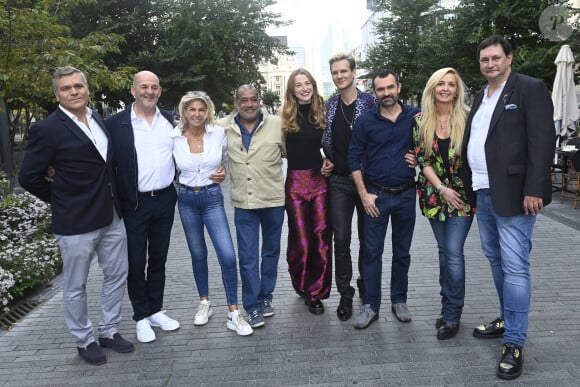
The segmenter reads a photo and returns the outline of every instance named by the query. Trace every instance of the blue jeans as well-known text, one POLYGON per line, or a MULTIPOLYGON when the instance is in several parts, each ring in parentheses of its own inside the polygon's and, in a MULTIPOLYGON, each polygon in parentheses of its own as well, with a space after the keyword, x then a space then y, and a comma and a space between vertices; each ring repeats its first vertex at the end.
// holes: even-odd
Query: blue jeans
POLYGON ((442 314, 446 322, 455 324, 460 322, 465 294, 465 262, 463 250, 466 238, 472 224, 473 216, 457 216, 448 218, 444 221, 429 219, 438 247, 440 273, 439 278, 441 289, 442 314))
POLYGON ((364 213, 364 246, 363 273, 365 293, 364 304, 369 304, 375 312, 379 312, 381 301, 382 262, 386 233, 390 217, 392 220, 392 261, 390 291, 391 303, 403 303, 407 301, 408 279, 408 272, 410 264, 410 249, 415 222, 416 193, 414 189, 409 189, 402 193, 397 195, 382 193, 371 187, 367 187, 368 192, 378 196, 375 203, 379 210, 380 214, 376 219, 364 213))
POLYGON ((224 201, 221 187, 215 183, 201 188, 197 193, 192 187, 180 185, 178 193, 178 207, 181 220, 192 259, 192 264, 194 276, 200 298, 208 296, 208 249, 205 241, 204 230, 205 226, 215 249, 220 267, 228 305, 237 305, 237 265, 235 253, 228 222, 224 208, 224 201))
POLYGON ((496 213, 492 204, 489 189, 477 190, 477 219, 483 251, 490 263, 493 278, 500 302, 500 315, 505 319, 505 332, 503 338, 503 344, 514 344, 521 347, 525 344, 528 328, 528 315, 530 306, 531 292, 530 264, 529 257, 532 247, 531 239, 536 217, 531 215, 521 215, 506 217, 501 216, 496 213))
POLYGON ((282 226, 284 219, 284 206, 268 208, 249 209, 234 208, 234 221, 236 228, 240 273, 242 284, 242 297, 244 309, 249 313, 261 309, 262 301, 272 301, 272 294, 276 285, 282 226), (261 265, 260 266, 259 237, 260 226, 262 231, 261 265))

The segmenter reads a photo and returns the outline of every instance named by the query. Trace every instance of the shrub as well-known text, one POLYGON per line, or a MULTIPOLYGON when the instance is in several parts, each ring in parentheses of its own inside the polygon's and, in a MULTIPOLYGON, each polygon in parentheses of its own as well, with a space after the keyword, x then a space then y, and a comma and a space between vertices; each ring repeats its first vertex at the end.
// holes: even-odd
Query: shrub
POLYGON ((2 232, 0 236, 0 308, 5 312, 9 310, 9 302, 15 298, 21 297, 28 291, 44 285, 62 270, 62 262, 56 242, 50 231, 51 214, 50 216, 50 206, 28 193, 16 194, 7 192, 7 180, 4 175, 0 175, 0 228, 2 232))

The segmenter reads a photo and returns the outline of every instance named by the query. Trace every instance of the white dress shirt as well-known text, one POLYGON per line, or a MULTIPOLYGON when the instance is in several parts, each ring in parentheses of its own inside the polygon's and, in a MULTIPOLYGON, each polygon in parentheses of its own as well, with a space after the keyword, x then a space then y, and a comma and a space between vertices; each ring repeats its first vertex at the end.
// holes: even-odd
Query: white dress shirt
POLYGON ((505 81, 492 95, 488 97, 488 93, 489 85, 485 87, 483 99, 481 103, 473 117, 471 125, 471 131, 467 151, 467 158, 472 171, 472 182, 473 190, 484 189, 489 188, 489 181, 485 151, 485 144, 490 127, 492 116, 501 94, 505 85, 505 81))
POLYGON ((108 143, 108 138, 104 130, 93 117, 93 113, 90 108, 86 107, 86 118, 88 123, 88 127, 73 114, 65 108, 60 105, 59 107, 67 116, 73 120, 73 121, 94 144, 104 161, 107 161, 108 143))
POLYGON ((173 126, 161 113, 157 107, 156 112, 151 127, 146 119, 136 116, 133 105, 131 112, 131 123, 133 128, 135 141, 135 147, 137 155, 138 173, 138 191, 145 192, 166 188, 172 183, 175 176, 175 165, 172 158, 173 142, 170 136, 173 126))
POLYGON ((203 137, 204 145, 202 153, 191 153, 187 138, 182 135, 182 127, 175 127, 171 134, 173 141, 173 154, 177 168, 180 172, 179 177, 179 183, 190 187, 205 186, 214 183, 208 177, 215 173, 220 166, 225 166, 227 162, 227 140, 224 128, 220 126, 207 124, 206 127, 206 132, 203 137))

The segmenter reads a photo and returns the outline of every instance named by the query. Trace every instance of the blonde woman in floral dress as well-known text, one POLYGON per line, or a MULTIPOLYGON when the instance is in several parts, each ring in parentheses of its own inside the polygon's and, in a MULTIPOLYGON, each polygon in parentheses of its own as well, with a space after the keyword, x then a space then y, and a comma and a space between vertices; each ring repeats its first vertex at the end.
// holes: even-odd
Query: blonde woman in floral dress
POLYGON ((435 72, 428 81, 424 90, 422 102, 422 113, 416 117, 419 129, 415 131, 416 151, 421 170, 418 187, 419 201, 422 213, 429 221, 438 246, 440 273, 439 279, 442 306, 440 316, 436 319, 437 337, 441 341, 453 337, 458 333, 465 292, 465 263, 463 250, 465 241, 473 220, 475 201, 469 176, 463 176, 461 148, 468 108, 464 103, 464 84, 455 69, 443 68, 435 72))

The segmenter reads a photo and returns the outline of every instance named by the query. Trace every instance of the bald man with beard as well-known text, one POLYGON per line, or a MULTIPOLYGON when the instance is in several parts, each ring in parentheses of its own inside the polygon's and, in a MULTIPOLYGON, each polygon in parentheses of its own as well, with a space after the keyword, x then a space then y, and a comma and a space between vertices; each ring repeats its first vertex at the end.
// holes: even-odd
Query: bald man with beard
POLYGON ((173 182, 175 175, 175 166, 172 156, 173 142, 169 134, 175 125, 172 112, 159 109, 157 104, 162 91, 158 77, 149 70, 136 73, 130 90, 135 100, 125 110, 107 119, 106 124, 111 133, 112 143, 116 157, 114 161, 123 216, 127 232, 129 269, 127 281, 128 292, 134 311, 133 318, 136 322, 136 334, 138 341, 145 343, 154 341, 157 336, 151 327, 158 327, 165 331, 174 331, 180 327, 179 322, 167 316, 162 309, 165 283, 165 270, 177 195, 173 182))

